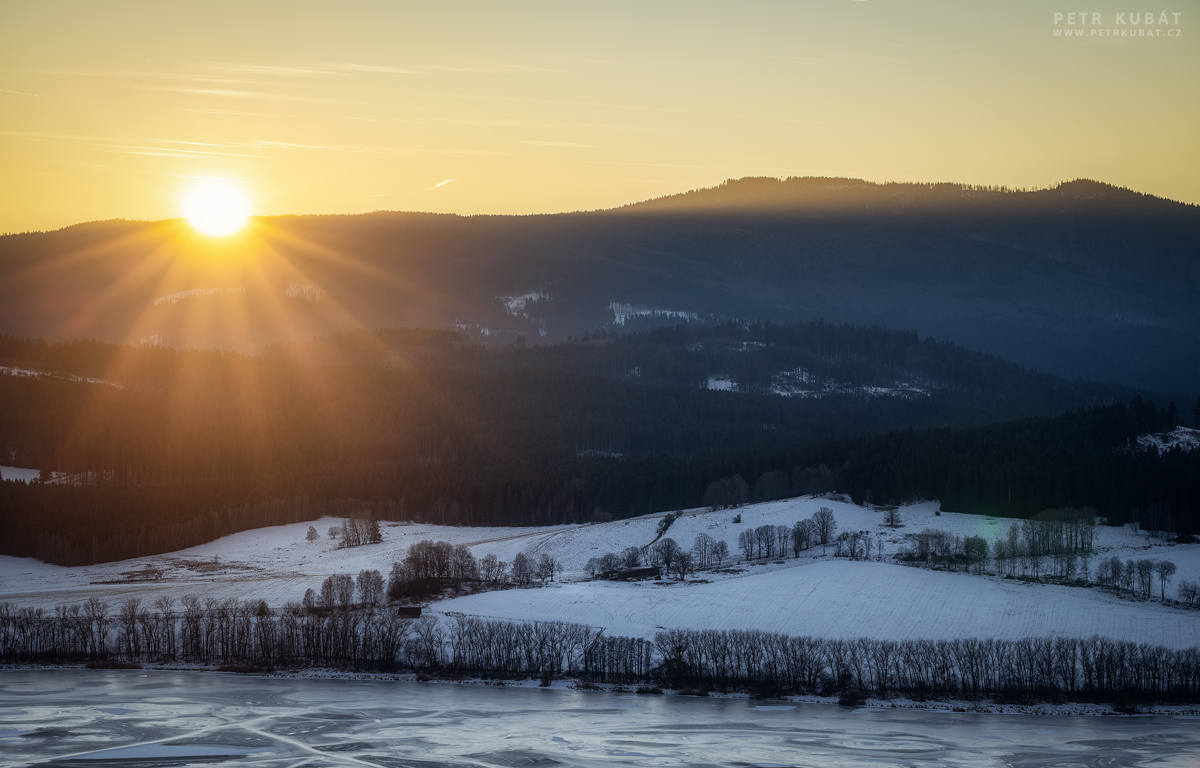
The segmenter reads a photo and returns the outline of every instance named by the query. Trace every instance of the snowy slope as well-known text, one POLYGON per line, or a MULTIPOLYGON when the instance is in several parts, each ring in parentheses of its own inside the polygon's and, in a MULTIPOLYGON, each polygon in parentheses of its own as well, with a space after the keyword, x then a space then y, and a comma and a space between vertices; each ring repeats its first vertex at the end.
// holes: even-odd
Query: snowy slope
MULTIPOLYGON (((340 551, 324 532, 341 521, 329 518, 313 523, 323 538, 314 544, 304 540, 309 523, 254 529, 168 555, 72 569, 20 558, 0 557, 0 601, 48 607, 96 596, 113 603, 135 594, 147 603, 162 595, 267 600, 273 607, 300 600, 306 588, 317 588, 326 576, 372 568, 385 572, 415 542, 425 538, 469 545, 477 558, 492 552, 508 563, 519 552, 550 554, 564 563, 563 586, 489 593, 440 603, 436 610, 523 619, 561 619, 602 626, 621 634, 651 635, 658 626, 758 628, 806 634, 902 637, 1021 636, 1028 634, 1101 634, 1173 645, 1200 643, 1200 612, 1117 599, 1098 590, 1020 584, 996 578, 925 571, 893 564, 835 561, 818 546, 796 558, 749 566, 733 563, 738 573, 700 573, 712 583, 680 585, 581 583, 588 558, 652 542, 662 514, 597 525, 532 528, 462 528, 417 524, 385 524, 383 543, 340 551), (138 574, 150 562, 167 567, 163 581, 147 581, 138 574)), ((865 530, 884 540, 888 557, 900 549, 903 535, 930 527, 994 540, 1008 530, 1009 520, 937 512, 936 502, 901 508, 902 529, 886 529, 882 512, 824 499, 800 498, 711 512, 699 510, 684 513, 666 533, 687 547, 700 532, 726 541, 736 562, 738 533, 749 527, 795 523, 825 505, 833 509, 840 531, 865 530)), ((1125 528, 1098 528, 1097 544, 1104 556, 1167 558, 1179 565, 1177 579, 1200 579, 1200 545, 1169 545, 1125 528)))
POLYGON ((1086 637, 1093 634, 1178 647, 1200 644, 1200 612, 1119 600, 1093 590, 1028 584, 872 562, 837 560, 760 573, 753 567, 744 575, 708 584, 584 582, 540 589, 519 589, 456 598, 435 605, 436 611, 510 619, 568 621, 603 627, 614 633, 651 638, 657 628, 753 629, 832 638, 865 636, 882 639, 986 637, 1013 639, 1036 635, 1086 637))

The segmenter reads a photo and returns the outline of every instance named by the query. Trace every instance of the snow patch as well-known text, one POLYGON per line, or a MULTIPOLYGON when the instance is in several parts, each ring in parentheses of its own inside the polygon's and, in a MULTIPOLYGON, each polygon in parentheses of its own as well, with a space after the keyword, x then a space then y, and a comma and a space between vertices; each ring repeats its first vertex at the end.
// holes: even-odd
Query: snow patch
POLYGON ((102 384, 125 390, 124 386, 111 381, 97 378, 52 372, 0 366, 0 375, 7 375, 36 378, 51 377, 73 382, 84 382, 94 384, 102 384))
POLYGON ((524 314, 524 310, 527 304, 533 302, 541 300, 548 300, 552 298, 549 294, 539 290, 535 290, 523 294, 497 297, 504 305, 508 314, 515 316, 524 314))
POLYGON ((459 330, 476 333, 486 338, 491 336, 494 332, 489 328, 469 321, 459 320, 455 320, 454 327, 459 330))
POLYGON ((40 471, 36 469, 21 468, 6 466, 0 466, 0 479, 12 481, 26 482, 26 483, 38 480, 40 476, 40 471))
POLYGON ((719 375, 710 377, 709 378, 706 385, 707 389, 718 391, 737 391, 738 387, 735 381, 727 375, 719 375))
POLYGON ((624 325, 628 321, 638 317, 655 317, 676 318, 691 322, 698 320, 698 315, 693 312, 650 308, 638 305, 610 301, 609 308, 614 314, 614 322, 618 325, 624 325))
POLYGON ((1138 447, 1142 450, 1148 450, 1153 449, 1160 454, 1177 448, 1189 452, 1200 447, 1200 430, 1180 426, 1169 432, 1142 435, 1137 438, 1138 447))
POLYGON ((156 298, 153 302, 153 306, 158 306, 164 303, 169 303, 173 305, 184 299, 197 296, 211 295, 223 292, 239 293, 245 293, 245 287, 225 287, 221 288, 211 288, 193 289, 177 292, 156 298))
POLYGON ((293 283, 289 284, 285 292, 289 298, 296 298, 313 301, 320 301, 327 291, 313 285, 293 283))
POLYGON ((778 373, 772 376, 771 392, 782 396, 819 398, 824 396, 845 394, 869 397, 895 397, 908 399, 929 396, 930 390, 912 383, 896 381, 889 386, 858 385, 845 382, 839 382, 830 377, 822 379, 804 368, 800 367, 793 370, 778 373))

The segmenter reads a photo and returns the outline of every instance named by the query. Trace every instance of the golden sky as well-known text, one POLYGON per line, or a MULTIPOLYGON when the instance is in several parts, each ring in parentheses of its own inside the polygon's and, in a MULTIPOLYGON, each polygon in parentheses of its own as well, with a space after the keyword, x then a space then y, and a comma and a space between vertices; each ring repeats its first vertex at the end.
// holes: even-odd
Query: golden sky
POLYGON ((947 181, 1034 187, 1085 176, 1200 204, 1200 45, 1200 6, 1194 1, 1091 0, 1087 3, 1025 0, 791 0, 787 2, 287 2, 68 2, 0 0, 0 232, 55 228, 87 220, 176 218, 188 187, 201 177, 240 182, 256 213, 350 213, 386 209, 479 213, 531 213, 608 207, 750 175, 839 175, 879 181, 947 181), (1132 25, 1130 11, 1153 11, 1156 23, 1132 25), (1067 25, 1066 13, 1084 11, 1088 24, 1067 25), (1153 37, 1113 37, 1138 28, 1157 32, 1153 37), (1067 27, 1082 30, 1083 37, 1054 36, 1067 27))

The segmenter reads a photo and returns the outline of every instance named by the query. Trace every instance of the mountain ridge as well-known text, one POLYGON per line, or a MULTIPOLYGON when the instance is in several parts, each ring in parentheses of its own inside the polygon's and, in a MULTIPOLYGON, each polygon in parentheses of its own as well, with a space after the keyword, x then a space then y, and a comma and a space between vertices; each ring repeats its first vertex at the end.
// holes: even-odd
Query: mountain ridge
POLYGON ((466 216, 414 212, 262 217, 248 231, 219 242, 199 237, 183 221, 83 223, 57 232, 0 236, 0 332, 59 340, 89 335, 112 342, 153 343, 255 352, 273 343, 298 341, 339 330, 410 326, 459 329, 485 345, 529 339, 561 340, 591 330, 626 330, 688 322, 813 320, 913 329, 1051 373, 1181 394, 1200 393, 1200 208, 1083 179, 1046 190, 1015 192, 947 184, 885 184, 812 177, 787 180, 750 178, 619 209, 529 216, 466 216), (748 205, 766 193, 780 205, 748 205), (183 294, 187 298, 156 305, 156 299, 183 294))

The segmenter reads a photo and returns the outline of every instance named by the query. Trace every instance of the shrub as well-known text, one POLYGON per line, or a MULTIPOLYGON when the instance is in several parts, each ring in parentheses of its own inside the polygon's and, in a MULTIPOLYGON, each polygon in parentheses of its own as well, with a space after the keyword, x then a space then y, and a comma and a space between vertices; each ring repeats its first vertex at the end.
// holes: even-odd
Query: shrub
POLYGON ((847 688, 842 691, 839 697, 838 704, 842 706, 860 706, 866 702, 866 696, 862 691, 855 688, 847 688))

